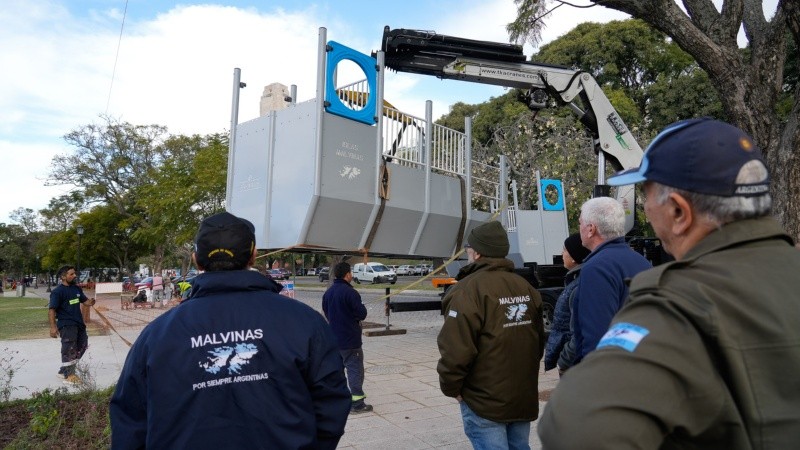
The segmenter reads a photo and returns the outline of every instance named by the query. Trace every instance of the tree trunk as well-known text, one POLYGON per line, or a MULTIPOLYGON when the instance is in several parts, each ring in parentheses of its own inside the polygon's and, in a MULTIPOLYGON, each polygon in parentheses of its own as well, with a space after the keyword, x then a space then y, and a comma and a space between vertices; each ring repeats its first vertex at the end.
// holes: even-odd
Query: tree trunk
POLYGON ((795 90, 793 108, 785 123, 777 116, 776 105, 783 88, 787 30, 789 28, 797 43, 800 18, 800 9, 790 1, 782 0, 775 14, 770 21, 765 21, 761 0, 725 0, 719 13, 710 2, 702 0, 684 0, 689 15, 678 7, 676 2, 630 0, 606 0, 601 5, 630 14, 634 17, 643 20, 673 39, 682 49, 691 55, 708 74, 717 91, 731 122, 750 134, 762 150, 771 174, 771 192, 773 200, 773 214, 793 238, 800 239, 800 159, 797 154, 800 144, 800 130, 797 125, 800 115, 800 86, 795 90), (749 44, 749 52, 745 53, 737 46, 736 35, 743 24, 749 44))

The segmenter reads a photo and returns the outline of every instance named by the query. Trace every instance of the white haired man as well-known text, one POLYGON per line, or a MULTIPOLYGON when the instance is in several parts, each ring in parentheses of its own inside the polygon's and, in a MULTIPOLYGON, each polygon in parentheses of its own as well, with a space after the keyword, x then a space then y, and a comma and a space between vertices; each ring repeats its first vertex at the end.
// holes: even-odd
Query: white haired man
POLYGON ((651 264, 641 255, 630 248, 626 243, 624 237, 625 212, 622 206, 617 200, 607 197, 598 197, 586 201, 582 206, 579 220, 581 244, 592 252, 584 260, 576 292, 574 297, 571 324, 572 337, 567 343, 558 362, 559 370, 563 372, 580 362, 587 354, 595 349, 601 337, 607 330, 612 318, 622 306, 628 295, 628 285, 630 280, 641 271, 651 268, 651 264))
POLYGON ((648 147, 640 167, 609 179, 612 186, 644 182, 646 214, 658 237, 676 260, 636 276, 630 288, 630 297, 593 353, 561 380, 544 413, 538 429, 545 448, 740 449, 794 448, 800 440, 800 380, 795 374, 800 373, 800 308, 796 307, 800 285, 800 255, 791 239, 770 216, 769 176, 759 149, 748 135, 732 125, 709 119, 693 119, 672 124, 660 133, 648 147))

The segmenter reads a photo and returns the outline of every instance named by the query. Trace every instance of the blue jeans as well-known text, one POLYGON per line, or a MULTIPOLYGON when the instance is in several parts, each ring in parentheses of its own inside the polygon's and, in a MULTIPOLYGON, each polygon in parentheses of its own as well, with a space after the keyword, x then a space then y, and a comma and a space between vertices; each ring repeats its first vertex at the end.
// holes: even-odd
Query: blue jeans
POLYGON ((465 432, 475 450, 530 450, 529 441, 531 422, 512 422, 508 423, 496 422, 482 418, 469 408, 465 401, 461 401, 460 405, 465 432))
POLYGON ((360 406, 364 404, 365 395, 363 391, 364 371, 363 356, 363 352, 361 348, 356 349, 340 350, 340 351, 346 371, 348 386, 351 392, 352 406, 360 406))

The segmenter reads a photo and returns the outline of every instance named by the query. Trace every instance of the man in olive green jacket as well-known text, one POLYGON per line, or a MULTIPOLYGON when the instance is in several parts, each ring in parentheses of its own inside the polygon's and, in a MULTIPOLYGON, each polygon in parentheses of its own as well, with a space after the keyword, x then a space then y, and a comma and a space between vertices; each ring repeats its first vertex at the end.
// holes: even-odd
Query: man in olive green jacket
POLYGON ((736 127, 706 118, 675 123, 658 135, 645 153, 641 167, 608 180, 613 186, 645 181, 645 211, 658 237, 677 261, 641 273, 632 281, 629 300, 616 317, 594 352, 562 378, 544 412, 538 430, 545 449, 605 448, 674 449, 794 449, 800 441, 800 316, 800 254, 790 238, 768 214, 771 206, 768 172, 752 139, 736 127))
POLYGON ((447 396, 456 398, 460 404, 465 432, 475 448, 497 448, 528 449, 530 422, 538 418, 538 371, 545 341, 542 317, 542 303, 540 295, 524 278, 513 273, 513 263, 505 258, 509 250, 509 241, 505 230, 499 222, 493 221, 475 228, 468 237, 467 252, 469 264, 461 269, 457 277, 458 283, 449 290, 443 301, 444 324, 438 337, 438 344, 441 356, 437 368, 442 392, 447 396))

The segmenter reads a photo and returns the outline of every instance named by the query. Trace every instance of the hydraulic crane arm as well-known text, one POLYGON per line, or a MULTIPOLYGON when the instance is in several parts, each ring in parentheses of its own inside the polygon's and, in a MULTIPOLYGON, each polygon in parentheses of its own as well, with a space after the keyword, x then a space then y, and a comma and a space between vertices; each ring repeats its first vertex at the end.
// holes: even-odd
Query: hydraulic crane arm
MULTIPOLYGON (((392 30, 387 26, 384 30, 382 45, 386 67, 398 71, 430 75, 445 79, 454 79, 521 89, 526 91, 525 97, 529 107, 536 110, 546 107, 548 97, 554 98, 559 104, 568 106, 591 133, 600 162, 598 170, 598 186, 605 185, 605 161, 609 161, 617 171, 639 166, 643 154, 642 150, 591 74, 564 67, 526 62, 521 46, 516 45, 473 40, 441 35, 428 31, 401 29, 392 30)), ((631 193, 628 201, 634 201, 631 193)))

